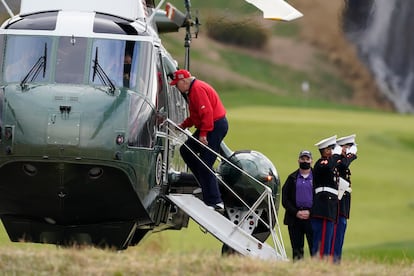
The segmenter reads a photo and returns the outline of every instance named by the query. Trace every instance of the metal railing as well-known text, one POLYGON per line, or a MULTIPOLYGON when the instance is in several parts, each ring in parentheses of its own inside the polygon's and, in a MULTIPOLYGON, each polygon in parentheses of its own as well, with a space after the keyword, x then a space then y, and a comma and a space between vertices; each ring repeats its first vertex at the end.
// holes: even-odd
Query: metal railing
POLYGON ((176 123, 169 119, 166 119, 163 124, 167 123, 168 135, 168 139, 181 142, 183 147, 184 145, 212 174, 216 175, 216 173, 206 165, 194 151, 186 145, 182 136, 184 135, 188 139, 192 139, 207 150, 215 154, 222 162, 226 162, 234 168, 252 180, 263 188, 263 192, 254 203, 250 206, 227 184, 219 177, 217 177, 218 181, 240 201, 249 211, 244 215, 239 224, 234 226, 239 228, 246 221, 248 217, 253 215, 267 227, 272 237, 273 247, 283 260, 287 260, 286 250, 284 246, 277 214, 275 204, 273 200, 271 188, 263 184, 257 179, 231 162, 227 158, 216 152, 193 137, 191 133, 187 130, 180 128, 176 123), (267 207, 269 223, 262 219, 255 211, 266 199, 268 202, 267 207), (273 220, 271 216, 274 216, 275 224, 271 225, 273 220), (277 226, 277 232, 274 230, 277 226))

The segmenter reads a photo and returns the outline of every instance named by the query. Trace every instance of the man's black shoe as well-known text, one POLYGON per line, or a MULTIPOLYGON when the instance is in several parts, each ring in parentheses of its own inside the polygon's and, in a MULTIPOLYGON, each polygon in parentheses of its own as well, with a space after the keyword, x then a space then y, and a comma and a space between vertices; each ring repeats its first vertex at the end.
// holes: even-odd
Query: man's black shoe
POLYGON ((223 202, 219 202, 221 203, 218 203, 213 206, 214 210, 218 212, 223 215, 224 215, 224 211, 225 211, 224 207, 224 203, 223 202))
POLYGON ((213 209, 221 214, 224 214, 225 211, 224 204, 225 203, 221 202, 214 205, 210 206, 207 206, 211 209, 213 209))
POLYGON ((222 202, 215 204, 214 207, 215 210, 224 210, 224 203, 222 202))

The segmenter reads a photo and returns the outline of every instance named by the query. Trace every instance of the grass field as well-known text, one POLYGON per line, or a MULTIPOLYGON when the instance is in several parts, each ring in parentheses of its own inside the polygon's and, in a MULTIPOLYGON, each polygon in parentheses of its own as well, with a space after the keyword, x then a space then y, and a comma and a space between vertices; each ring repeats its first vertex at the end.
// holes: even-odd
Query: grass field
POLYGON ((258 110, 251 108, 242 108, 231 111, 233 126, 243 129, 242 133, 231 133, 229 138, 245 137, 244 141, 236 147, 256 147, 260 151, 265 152, 278 168, 282 181, 286 179, 287 174, 295 168, 298 151, 304 148, 310 149, 316 158, 318 154, 314 144, 323 138, 336 134, 342 136, 357 133, 358 158, 352 165, 353 195, 351 217, 345 243, 345 251, 359 252, 372 251, 372 247, 383 251, 390 250, 389 259, 395 254, 401 257, 408 255, 414 259, 413 237, 412 233, 414 208, 414 190, 409 175, 414 148, 413 140, 414 132, 412 125, 414 121, 414 117, 401 115, 345 111, 287 108, 262 108, 258 110), (258 141, 256 145, 250 142, 260 132, 262 137, 258 141), (248 121, 253 126, 249 129, 240 127, 248 121), (256 129, 256 134, 249 131, 256 129))
MULTIPOLYGON (((272 160, 278 170, 282 183, 285 181, 287 175, 296 168, 297 153, 302 149, 308 149, 312 151, 316 160, 318 153, 314 144, 322 138, 336 134, 340 136, 357 133, 358 159, 352 164, 353 194, 351 217, 344 250, 354 254, 366 252, 369 256, 377 249, 384 252, 389 248, 392 258, 394 253, 414 259, 414 238, 411 231, 414 226, 414 191, 410 177, 411 162, 414 151, 414 141, 413 116, 373 112, 302 108, 259 106, 229 108, 228 115, 230 123, 230 130, 225 140, 228 146, 233 150, 252 149, 262 152, 272 160)), ((194 244, 192 238, 188 239, 188 235, 192 235, 188 230, 153 235, 157 239, 161 237, 166 238, 170 235, 178 240, 171 242, 173 247, 191 248, 195 246, 201 249, 215 248, 214 243, 201 241, 194 244)), ((206 236, 195 227, 190 227, 197 235, 206 236)), ((2 244, 7 243, 4 231, 1 236, 2 244)), ((284 225, 282 226, 286 243, 288 241, 284 225)), ((284 211, 281 207, 280 218, 284 211)))
MULTIPOLYGON (((352 208, 344 248, 344 258, 364 258, 387 261, 393 261, 405 259, 414 260, 414 238, 412 230, 414 226, 414 184, 410 177, 411 162, 414 151, 414 128, 414 117, 389 113, 321 109, 257 106, 253 107, 236 107, 229 110, 230 131, 225 140, 228 146, 234 150, 245 149, 252 149, 260 151, 269 157, 277 168, 283 184, 288 174, 296 168, 297 155, 301 149, 308 149, 312 151, 316 160, 318 153, 314 144, 323 138, 336 134, 340 136, 348 135, 353 133, 357 134, 358 152, 358 159, 351 165, 353 186, 352 208)), ((198 230, 194 224, 190 229, 175 233, 161 234, 162 244, 167 243, 179 250, 219 250, 219 245, 214 239, 198 230)), ((290 246, 286 226, 281 226, 286 249, 290 257, 290 246)), ((278 218, 283 219, 284 210, 282 207, 278 218)), ((160 239, 158 235, 154 235, 153 239, 160 239)))
MULTIPOLYGON (((78 275, 82 274, 105 275, 142 275, 151 273, 158 275, 209 275, 213 274, 228 275, 308 275, 334 273, 340 275, 414 275, 414 183, 410 175, 414 153, 414 116, 371 110, 342 105, 333 99, 341 99, 350 95, 349 88, 334 75, 329 75, 324 71, 314 70, 311 74, 252 59, 232 49, 219 49, 218 54, 225 64, 215 64, 203 51, 194 47, 192 55, 201 59, 198 65, 209 62, 220 68, 224 67, 245 77, 253 77, 263 83, 274 86, 275 90, 285 92, 276 94, 254 91, 248 87, 242 87, 235 82, 223 82, 219 80, 209 79, 210 75, 200 70, 200 77, 214 84, 220 93, 228 112, 230 130, 225 140, 227 145, 233 150, 252 149, 262 152, 274 162, 283 183, 290 172, 297 168, 297 153, 302 149, 312 150, 315 159, 319 156, 314 143, 324 138, 335 134, 342 136, 357 133, 358 159, 351 165, 353 186, 352 208, 344 245, 343 265, 336 267, 307 260, 299 265, 288 263, 270 263, 240 258, 220 259, 221 243, 208 234, 203 233, 195 223, 191 223, 188 229, 155 233, 146 238, 139 246, 132 247, 121 253, 94 249, 63 249, 50 245, 10 243, 4 230, 0 228, 0 274, 13 275, 78 275), (313 82, 310 95, 300 94, 299 85, 305 78, 313 82), (319 91, 316 98, 312 91, 319 91), (258 70, 247 70, 253 67, 258 70)), ((215 0, 211 1, 192 1, 194 6, 202 4, 232 10, 238 8, 236 4, 215 0)), ((182 40, 181 36, 179 40, 166 40, 170 45, 174 43, 173 56, 183 55, 182 40)), ((288 256, 291 256, 287 227, 281 224, 282 235, 288 256)), ((285 211, 281 206, 278 218, 281 222, 285 211)), ((251 12, 251 6, 246 4, 241 12, 251 12)), ((203 69, 196 66, 193 70, 203 69)))
MULTIPOLYGON (((341 275, 412 275, 414 271, 414 240, 412 228, 414 227, 414 191, 410 173, 414 144, 413 116, 374 112, 270 106, 231 107, 229 102, 228 116, 230 123, 230 131, 225 141, 233 150, 244 149, 255 149, 265 154, 275 163, 283 184, 288 173, 295 169, 298 152, 302 149, 311 149, 316 159, 318 155, 314 144, 322 138, 335 134, 340 135, 357 134, 358 158, 352 165, 353 192, 352 209, 347 231, 341 268, 332 267, 310 261, 306 252, 307 261, 303 264, 311 264, 307 270, 300 266, 239 259, 220 259, 221 244, 210 235, 203 233, 195 223, 191 223, 189 228, 178 231, 167 231, 150 235, 138 246, 130 248, 120 254, 94 249, 77 250, 56 248, 52 245, 18 244, 9 242, 4 232, 0 230, 0 268, 13 274, 24 274, 28 271, 38 271, 62 275, 75 274, 82 270, 94 275, 125 275, 135 270, 138 275, 152 271, 156 274, 176 275, 205 274, 215 272, 230 275, 245 275, 256 272, 260 275, 268 275, 272 271, 278 271, 277 275, 303 275, 309 273, 324 274, 328 271, 341 275), (163 270, 162 265, 169 266, 163 270)), ((282 234, 288 257, 292 256, 286 227, 281 225, 282 234)), ((283 219, 284 209, 280 208, 279 220, 283 219)))

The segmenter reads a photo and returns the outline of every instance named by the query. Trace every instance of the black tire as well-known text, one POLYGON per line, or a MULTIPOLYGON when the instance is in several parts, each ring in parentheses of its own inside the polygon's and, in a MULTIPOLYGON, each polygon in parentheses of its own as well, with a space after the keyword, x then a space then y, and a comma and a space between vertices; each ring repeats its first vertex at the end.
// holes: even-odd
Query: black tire
POLYGON ((222 249, 222 256, 241 255, 239 254, 241 253, 239 253, 232 248, 227 245, 228 244, 223 244, 222 249))

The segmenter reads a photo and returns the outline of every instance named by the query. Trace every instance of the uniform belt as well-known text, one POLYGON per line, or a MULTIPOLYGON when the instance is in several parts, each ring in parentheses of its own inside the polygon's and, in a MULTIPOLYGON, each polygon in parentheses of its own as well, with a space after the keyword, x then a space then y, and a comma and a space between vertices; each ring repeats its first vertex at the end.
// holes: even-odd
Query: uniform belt
POLYGON ((330 187, 319 187, 315 189, 315 193, 317 194, 321 192, 325 192, 324 191, 337 195, 338 195, 338 190, 330 187))

